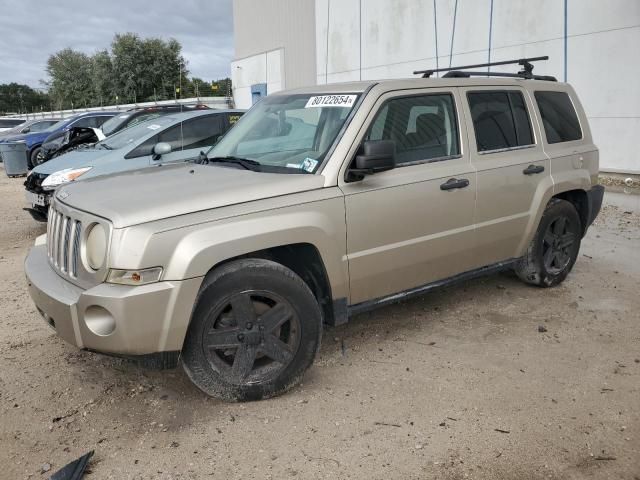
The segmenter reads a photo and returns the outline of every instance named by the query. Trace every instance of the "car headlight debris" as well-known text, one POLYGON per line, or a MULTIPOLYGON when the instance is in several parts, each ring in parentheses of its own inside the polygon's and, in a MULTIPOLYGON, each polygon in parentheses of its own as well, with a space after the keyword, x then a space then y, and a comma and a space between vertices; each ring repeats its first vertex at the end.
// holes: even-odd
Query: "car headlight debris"
POLYGON ((41 186, 45 190, 52 190, 59 186, 59 185, 73 181, 93 168, 91 167, 83 167, 81 168, 70 168, 58 171, 50 175, 43 181, 41 186))

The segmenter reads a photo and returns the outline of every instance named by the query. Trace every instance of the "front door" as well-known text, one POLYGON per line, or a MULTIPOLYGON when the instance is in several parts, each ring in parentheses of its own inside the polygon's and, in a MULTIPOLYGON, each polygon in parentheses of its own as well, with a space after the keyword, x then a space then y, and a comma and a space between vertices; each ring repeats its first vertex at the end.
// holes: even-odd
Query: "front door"
POLYGON ((467 270, 472 263, 474 244, 473 222, 476 182, 474 169, 464 151, 465 128, 458 116, 456 89, 423 89, 389 93, 381 96, 373 110, 377 112, 352 149, 353 158, 364 140, 393 140, 396 145, 396 169, 365 177, 354 182, 342 177, 339 184, 345 195, 347 234, 347 253, 350 276, 350 304, 355 304, 405 291, 467 270))

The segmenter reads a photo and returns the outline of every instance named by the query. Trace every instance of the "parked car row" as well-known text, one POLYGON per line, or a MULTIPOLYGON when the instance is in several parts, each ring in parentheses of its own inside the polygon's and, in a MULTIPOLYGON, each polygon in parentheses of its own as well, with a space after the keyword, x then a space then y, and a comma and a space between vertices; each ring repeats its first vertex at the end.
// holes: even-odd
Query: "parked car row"
MULTIPOLYGON (((46 221, 50 197, 53 191, 62 184, 109 174, 135 170, 161 164, 187 161, 196 159, 202 150, 208 150, 231 126, 244 111, 238 110, 216 110, 195 108, 184 111, 163 108, 140 111, 119 115, 104 123, 110 136, 105 137, 104 130, 96 132, 89 128, 90 135, 97 139, 98 135, 103 136, 101 140, 39 164, 29 174, 25 183, 29 211, 35 220, 46 221)), ((72 128, 66 135, 67 140, 74 133, 80 136, 87 129, 72 128)), ((54 141, 48 140, 43 149, 49 144, 54 141)))
POLYGON ((10 137, 17 135, 43 131, 59 121, 59 118, 49 118, 45 119, 37 119, 25 121, 21 121, 21 123, 14 127, 1 132, 0 135, 0 139, 10 137))
POLYGON ((44 130, 33 131, 7 136, 0 138, 0 143, 10 143, 21 142, 26 144, 28 164, 30 168, 39 165, 42 161, 39 156, 41 149, 43 143, 53 135, 66 132, 73 127, 91 127, 98 128, 106 121, 119 113, 115 111, 101 111, 99 112, 90 112, 78 114, 58 121, 44 130))
POLYGON ((600 211, 604 190, 598 183, 599 156, 584 111, 573 88, 550 77, 533 75, 527 58, 497 64, 520 64, 522 72, 478 79, 461 67, 440 78, 429 78, 433 70, 421 72, 426 78, 355 82, 282 91, 262 99, 216 143, 219 133, 230 126, 238 111, 171 114, 140 123, 80 151, 68 153, 35 169, 28 181, 39 206, 50 204, 46 239, 39 239, 24 263, 30 294, 46 322, 66 341, 83 349, 135 358, 163 367, 175 367, 180 360, 188 377, 206 394, 233 401, 273 397, 298 384, 318 352, 324 324, 341 325, 352 315, 445 285, 510 268, 526 283, 546 288, 560 284, 574 267, 584 234, 600 211), (195 158, 195 163, 164 165, 195 158))
POLYGON ((0 133, 4 132, 13 128, 25 122, 25 120, 24 119, 16 118, 0 118, 0 133))

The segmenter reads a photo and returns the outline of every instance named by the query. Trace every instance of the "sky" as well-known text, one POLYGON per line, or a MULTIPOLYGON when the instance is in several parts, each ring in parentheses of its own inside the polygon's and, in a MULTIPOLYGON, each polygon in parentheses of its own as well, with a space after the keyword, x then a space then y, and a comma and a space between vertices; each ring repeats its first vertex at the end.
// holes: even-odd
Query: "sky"
POLYGON ((50 55, 67 47, 89 54, 109 47, 115 33, 135 32, 141 37, 175 38, 181 43, 183 56, 187 59, 191 75, 210 80, 229 76, 233 50, 232 0, 102 0, 63 0, 59 1, 39 0, 0 0, 0 84, 14 82, 26 84, 32 87, 42 88, 41 80, 46 80, 46 62, 50 55))

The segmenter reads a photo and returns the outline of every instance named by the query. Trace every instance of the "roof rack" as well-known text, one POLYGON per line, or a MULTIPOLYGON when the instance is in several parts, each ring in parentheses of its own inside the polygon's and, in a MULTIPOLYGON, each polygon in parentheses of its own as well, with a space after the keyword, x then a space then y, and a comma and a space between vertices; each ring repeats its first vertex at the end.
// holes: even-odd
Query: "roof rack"
POLYGON ((542 56, 538 57, 534 57, 503 61, 452 67, 413 71, 413 74, 422 74, 422 78, 428 78, 436 72, 448 72, 443 78, 455 78, 475 76, 489 76, 500 77, 519 78, 552 81, 557 81, 556 77, 550 76, 535 75, 532 73, 534 66, 529 62, 549 60, 549 56, 542 56), (520 65, 524 68, 516 73, 466 71, 462 71, 465 69, 507 65, 516 64, 520 65))

